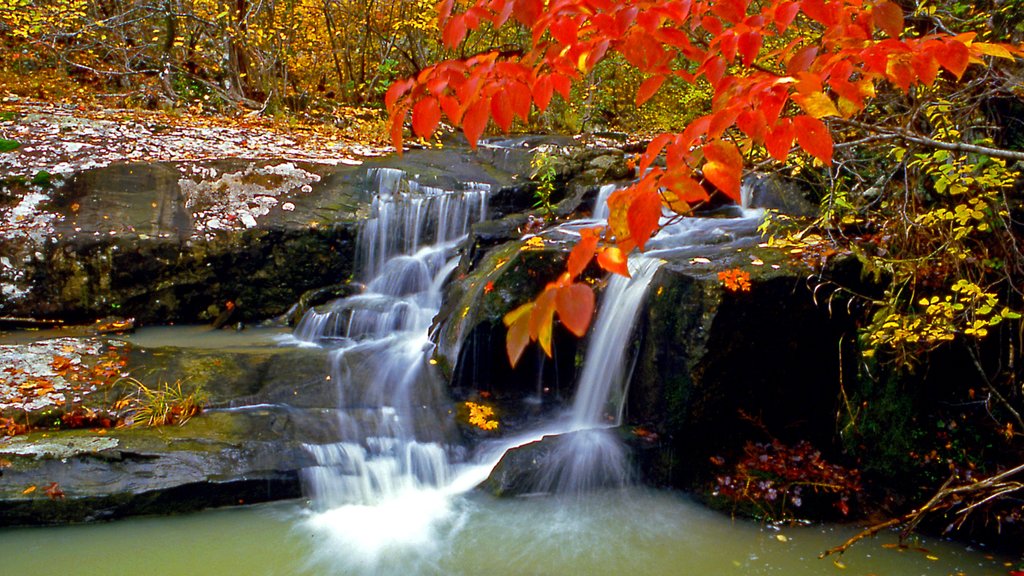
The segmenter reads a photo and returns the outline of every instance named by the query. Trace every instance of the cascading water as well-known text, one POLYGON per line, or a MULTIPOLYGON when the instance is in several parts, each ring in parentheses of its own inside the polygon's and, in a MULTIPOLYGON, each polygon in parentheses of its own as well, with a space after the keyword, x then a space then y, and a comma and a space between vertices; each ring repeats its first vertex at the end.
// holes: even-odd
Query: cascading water
POLYGON ((470 225, 486 217, 489 186, 472 183, 458 192, 423 186, 398 169, 371 170, 368 176, 376 191, 370 216, 359 235, 358 276, 366 285, 365 292, 333 302, 323 309, 308 311, 292 334, 296 344, 329 346, 330 381, 336 386, 338 400, 333 423, 336 442, 306 445, 318 464, 303 470, 304 485, 319 512, 311 520, 369 563, 390 543, 407 544, 427 540, 435 522, 446 514, 448 504, 438 491, 450 482, 450 424, 442 381, 429 362, 429 327, 440 306, 442 284, 457 262, 451 258, 454 247, 468 232, 470 225))
POLYGON ((377 193, 371 216, 359 236, 358 277, 367 286, 364 292, 307 313, 293 333, 295 343, 330 347, 330 379, 337 387, 336 442, 306 446, 318 464, 304 470, 304 483, 317 508, 309 523, 332 538, 335 559, 341 550, 347 561, 372 570, 385 554, 413 553, 420 559, 442 540, 437 531, 457 530, 459 499, 452 498, 482 482, 506 450, 552 435, 563 435, 537 484, 540 492, 577 493, 591 488, 624 485, 628 480, 627 449, 613 429, 621 423, 623 406, 632 370, 630 341, 650 283, 663 261, 653 253, 670 257, 694 243, 705 245, 755 229, 754 217, 735 225, 722 220, 669 227, 648 244, 654 250, 630 260, 632 278, 611 277, 605 290, 591 334, 571 412, 541 428, 482 447, 475 457, 453 469, 453 452, 444 386, 429 362, 429 327, 441 304, 441 285, 456 265, 450 254, 472 225, 486 216, 488 188, 472 184, 457 192, 422 186, 396 170, 380 169, 369 174, 377 193))

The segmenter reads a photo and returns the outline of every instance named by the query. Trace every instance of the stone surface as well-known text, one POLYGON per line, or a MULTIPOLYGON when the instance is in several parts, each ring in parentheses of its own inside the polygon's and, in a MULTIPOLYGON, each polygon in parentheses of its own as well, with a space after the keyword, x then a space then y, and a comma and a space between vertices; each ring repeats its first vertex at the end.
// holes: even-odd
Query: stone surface
MULTIPOLYGON (((0 440, 0 525, 51 524, 92 521, 139 514, 182 512, 210 507, 301 496, 299 470, 314 463, 302 444, 334 440, 333 430, 323 424, 338 407, 337 390, 325 377, 328 352, 315 349, 265 348, 241 352, 169 347, 151 348, 131 347, 124 371, 155 389, 165 382, 180 383, 185 391, 199 390, 207 402, 205 411, 179 426, 49 430, 0 440)), ((112 401, 132 392, 132 383, 122 381, 90 392, 76 407, 90 406, 99 411, 104 397, 108 411, 112 401)), ((58 422, 65 405, 22 409, 21 417, 32 419, 39 410, 58 422)))
POLYGON ((135 318, 139 323, 210 322, 223 313, 228 302, 233 303, 233 321, 251 322, 282 315, 308 291, 340 283, 352 275, 358 222, 369 214, 368 170, 381 167, 403 168, 423 184, 450 188, 461 182, 482 182, 496 190, 514 183, 512 175, 480 161, 464 149, 410 151, 403 158, 373 159, 358 166, 313 164, 288 161, 216 160, 194 163, 118 164, 77 173, 39 185, 11 178, 0 185, 0 316, 85 322, 109 315, 135 318))

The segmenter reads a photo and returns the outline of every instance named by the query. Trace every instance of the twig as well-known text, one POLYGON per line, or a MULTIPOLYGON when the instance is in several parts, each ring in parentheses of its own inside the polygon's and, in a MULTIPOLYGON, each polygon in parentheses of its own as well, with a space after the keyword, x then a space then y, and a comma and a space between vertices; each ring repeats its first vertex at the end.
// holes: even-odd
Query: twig
POLYGON ((966 494, 981 493, 980 499, 967 505, 959 514, 966 514, 978 506, 995 498, 1023 489, 1024 484, 1017 482, 1004 482, 1007 478, 1024 471, 1024 463, 990 477, 968 484, 951 487, 955 476, 951 476, 923 506, 903 515, 868 527, 844 542, 819 554, 819 560, 833 554, 841 555, 854 544, 889 528, 902 526, 899 537, 901 543, 928 513, 950 507, 959 502, 958 498, 966 494))
POLYGON ((832 122, 846 125, 882 134, 892 135, 908 142, 923 145, 928 147, 956 152, 964 152, 980 154, 995 158, 1000 158, 1010 160, 1024 160, 1024 152, 1015 151, 958 142, 946 142, 926 137, 902 128, 886 128, 848 119, 833 119, 832 122))

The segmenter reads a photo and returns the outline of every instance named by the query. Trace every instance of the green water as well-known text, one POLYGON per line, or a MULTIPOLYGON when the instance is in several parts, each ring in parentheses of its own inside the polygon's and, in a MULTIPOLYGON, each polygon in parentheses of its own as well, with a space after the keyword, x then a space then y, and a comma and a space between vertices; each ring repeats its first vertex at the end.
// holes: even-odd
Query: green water
POLYGON ((480 495, 446 497, 417 494, 417 501, 390 511, 366 507, 348 514, 313 514, 296 502, 207 512, 188 516, 136 519, 89 526, 0 530, 0 566, 3 574, 22 576, 69 574, 81 576, 152 575, 391 575, 588 576, 611 575, 859 575, 1006 575, 1005 561, 937 540, 915 540, 917 549, 902 551, 882 547, 896 538, 889 534, 857 544, 841 558, 842 566, 817 558, 818 553, 845 540, 855 530, 844 527, 807 527, 771 529, 713 512, 672 493, 636 489, 569 500, 542 498, 496 500, 480 495))

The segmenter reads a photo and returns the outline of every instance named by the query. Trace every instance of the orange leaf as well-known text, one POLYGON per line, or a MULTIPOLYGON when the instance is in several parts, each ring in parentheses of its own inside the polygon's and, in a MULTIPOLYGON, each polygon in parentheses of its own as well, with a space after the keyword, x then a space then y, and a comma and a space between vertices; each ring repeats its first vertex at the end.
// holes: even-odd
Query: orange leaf
POLYGON ((659 221, 662 214, 660 197, 654 189, 641 189, 628 208, 627 219, 630 236, 642 251, 646 242, 659 227, 659 221))
POLYGON ((769 130, 765 143, 768 153, 775 159, 780 162, 784 162, 788 156, 795 136, 792 122, 789 118, 784 118, 775 126, 769 130))
POLYGON ((22 491, 22 494, 25 495, 31 494, 37 490, 37 486, 35 485, 30 485, 22 491))
POLYGON ((628 278, 630 275, 627 264, 627 259, 625 253, 617 247, 607 247, 598 253, 598 263, 604 270, 624 276, 628 278))
POLYGON ((705 178, 734 201, 739 203, 741 195, 740 190, 743 160, 741 155, 734 145, 721 140, 715 140, 704 145, 703 150, 707 160, 702 169, 705 178))
POLYGON ((659 74, 648 78, 642 83, 637 91, 636 98, 636 106, 641 106, 645 103, 660 89, 666 78, 665 76, 659 74))
POLYGON ((552 357, 551 341, 557 289, 548 287, 536 300, 530 315, 529 326, 530 339, 537 340, 548 357, 552 357))
POLYGON ((581 231, 581 238, 571 252, 568 259, 567 270, 570 278, 574 278, 580 274, 591 260, 596 250, 597 244, 599 239, 594 229, 586 229, 581 231))
POLYGON ((506 350, 510 365, 514 368, 517 364, 526 346, 530 342, 529 327, 529 317, 527 316, 512 324, 509 328, 506 337, 506 350))
POLYGON ((486 100, 478 100, 468 107, 463 116, 462 129, 471 147, 475 150, 478 142, 484 131, 489 117, 489 102, 486 100))
POLYGON ((530 315, 535 305, 533 302, 529 302, 506 314, 503 320, 505 325, 509 327, 506 337, 506 350, 511 366, 515 367, 530 339, 530 333, 529 329, 530 321, 530 315))
POLYGON ((904 15, 902 9, 899 5, 886 0, 882 0, 873 7, 872 14, 876 26, 887 34, 890 38, 897 39, 903 31, 904 27, 904 15))
POLYGON ((441 110, 437 99, 433 97, 429 97, 419 100, 413 108, 412 117, 412 121, 413 131, 420 137, 429 137, 435 130, 441 118, 441 110))
POLYGON ((589 286, 579 283, 576 283, 559 288, 557 292, 556 307, 561 321, 569 331, 579 337, 584 336, 589 326, 595 305, 595 299, 593 291, 589 286))
POLYGON ((513 116, 511 101, 507 90, 498 90, 491 99, 491 112, 496 124, 500 127, 503 132, 508 132, 511 127, 513 116))
POLYGON ((814 118, 821 118, 831 116, 839 116, 839 112, 832 100, 827 95, 822 92, 813 92, 808 94, 796 93, 792 95, 792 100, 796 102, 804 111, 808 115, 814 118))
POLYGON ((970 55, 968 47, 958 40, 947 40, 945 43, 941 44, 939 48, 933 51, 934 55, 941 66, 950 72, 959 80, 965 71, 969 63, 970 55))
POLYGON ((793 119, 793 126, 795 130, 797 142, 804 150, 827 165, 832 164, 833 142, 829 129, 820 120, 806 116, 798 116, 793 119))

